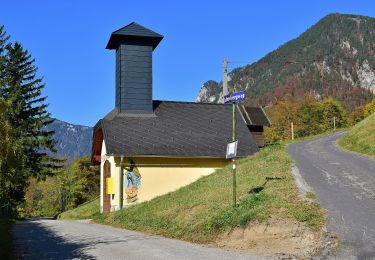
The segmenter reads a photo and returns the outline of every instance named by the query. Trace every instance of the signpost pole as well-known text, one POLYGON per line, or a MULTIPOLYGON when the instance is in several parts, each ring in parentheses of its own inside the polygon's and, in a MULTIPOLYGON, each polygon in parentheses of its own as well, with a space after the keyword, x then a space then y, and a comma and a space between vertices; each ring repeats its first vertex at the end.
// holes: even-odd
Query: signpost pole
POLYGON ((238 141, 236 139, 236 115, 237 103, 245 100, 245 91, 236 92, 236 88, 234 87, 232 96, 228 95, 224 96, 224 103, 227 104, 232 104, 232 143, 227 144, 227 152, 226 157, 227 159, 232 158, 233 180, 233 208, 237 208, 236 195, 236 163, 237 145, 238 141))
POLYGON ((123 156, 121 156, 119 167, 119 209, 122 209, 123 207, 123 156))
MULTIPOLYGON (((237 207, 236 202, 236 157, 232 158, 233 177, 233 207, 235 208, 237 207)), ((233 125, 232 134, 232 141, 235 142, 236 140, 236 104, 237 103, 233 102, 232 107, 232 114, 233 118, 232 121, 233 125)), ((235 94, 235 87, 233 91, 235 94)))

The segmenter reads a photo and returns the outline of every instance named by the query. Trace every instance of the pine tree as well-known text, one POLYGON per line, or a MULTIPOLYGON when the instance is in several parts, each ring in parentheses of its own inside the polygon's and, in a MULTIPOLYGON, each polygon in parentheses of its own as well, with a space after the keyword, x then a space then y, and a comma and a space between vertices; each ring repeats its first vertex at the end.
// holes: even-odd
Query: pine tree
POLYGON ((47 110, 46 97, 42 95, 41 91, 45 86, 41 78, 37 77, 37 68, 33 59, 26 49, 25 51, 20 43, 16 42, 13 44, 7 44, 5 48, 6 49, 5 72, 5 83, 3 86, 3 97, 10 102, 12 108, 9 116, 11 124, 16 132, 16 138, 22 141, 24 150, 27 155, 25 164, 30 176, 41 178, 52 173, 58 166, 56 165, 59 161, 49 156, 47 151, 54 151, 55 142, 53 139, 53 131, 47 131, 45 127, 53 122, 51 115, 47 110))

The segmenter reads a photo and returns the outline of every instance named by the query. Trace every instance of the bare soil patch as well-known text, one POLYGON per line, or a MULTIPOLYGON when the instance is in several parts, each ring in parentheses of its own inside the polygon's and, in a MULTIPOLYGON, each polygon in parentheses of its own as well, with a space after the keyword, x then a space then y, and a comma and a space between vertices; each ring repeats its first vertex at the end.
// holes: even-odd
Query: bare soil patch
POLYGON ((271 257, 276 257, 282 259, 306 259, 316 255, 321 256, 327 252, 331 252, 327 248, 331 249, 337 247, 338 243, 336 237, 324 232, 314 232, 302 223, 292 219, 284 219, 277 217, 272 217, 265 223, 254 223, 245 228, 236 228, 219 236, 217 240, 214 242, 215 246, 247 251, 259 255, 271 257))

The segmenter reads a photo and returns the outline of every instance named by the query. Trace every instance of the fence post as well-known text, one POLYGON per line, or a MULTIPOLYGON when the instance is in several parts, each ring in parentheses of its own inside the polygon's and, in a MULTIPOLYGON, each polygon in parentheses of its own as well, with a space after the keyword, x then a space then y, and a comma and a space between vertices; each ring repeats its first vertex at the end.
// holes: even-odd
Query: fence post
POLYGON ((291 139, 294 140, 294 125, 292 121, 291 124, 291 139))

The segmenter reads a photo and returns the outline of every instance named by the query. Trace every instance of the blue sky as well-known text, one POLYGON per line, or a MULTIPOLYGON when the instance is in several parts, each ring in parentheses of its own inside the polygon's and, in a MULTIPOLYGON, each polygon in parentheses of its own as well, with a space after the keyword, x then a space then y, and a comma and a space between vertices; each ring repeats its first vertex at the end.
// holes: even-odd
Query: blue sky
POLYGON ((375 17, 375 1, 371 0, 303 0, 226 1, 175 1, 130 1, 126 0, 120 1, 67 0, 61 1, 7 1, 1 4, 0 24, 4 24, 12 40, 20 41, 31 53, 36 60, 39 72, 47 85, 43 94, 48 95, 49 110, 55 118, 72 123, 92 126, 114 107, 114 52, 104 49, 112 31, 116 30, 134 21, 165 36, 154 52, 153 61, 153 98, 165 100, 194 101, 203 83, 208 79, 221 80, 222 74, 222 61, 224 57, 236 63, 230 63, 230 69, 254 62, 287 41, 298 36, 327 14, 335 12, 365 15, 375 17))

